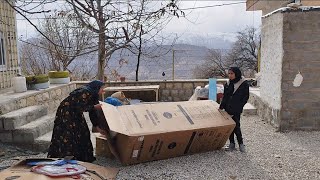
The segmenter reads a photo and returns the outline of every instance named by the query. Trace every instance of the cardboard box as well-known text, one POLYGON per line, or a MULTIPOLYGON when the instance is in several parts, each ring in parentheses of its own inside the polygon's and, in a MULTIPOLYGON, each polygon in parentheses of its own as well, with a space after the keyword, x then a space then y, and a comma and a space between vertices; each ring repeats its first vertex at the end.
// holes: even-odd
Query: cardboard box
POLYGON ((96 137, 96 150, 95 152, 97 156, 105 157, 108 158, 113 159, 114 157, 114 156, 111 151, 107 142, 107 141, 106 137, 101 136, 97 134, 96 137))
MULTIPOLYGON (((53 159, 48 159, 44 158, 46 159, 26 159, 19 162, 15 165, 11 167, 0 172, 0 179, 3 180, 9 179, 26 180, 57 180, 55 179, 64 180, 71 180, 75 178, 69 177, 61 177, 57 178, 51 177, 44 175, 31 172, 31 167, 26 164, 28 160, 39 160, 37 161, 44 160, 42 161, 55 160, 53 159)), ((99 166, 91 163, 81 162, 79 160, 79 164, 87 168, 88 171, 84 174, 81 175, 81 179, 86 180, 100 180, 103 178, 108 180, 111 179, 115 179, 117 174, 120 170, 116 168, 105 167, 99 166)))
POLYGON ((145 104, 115 107, 111 105, 101 102, 103 112, 110 130, 118 133, 114 138, 107 134, 107 143, 112 153, 125 165, 133 164, 150 161, 170 158, 178 156, 209 151, 221 149, 224 146, 235 126, 235 123, 227 113, 218 110, 219 105, 215 102, 209 100, 207 101, 194 101, 176 102, 149 104, 145 104))

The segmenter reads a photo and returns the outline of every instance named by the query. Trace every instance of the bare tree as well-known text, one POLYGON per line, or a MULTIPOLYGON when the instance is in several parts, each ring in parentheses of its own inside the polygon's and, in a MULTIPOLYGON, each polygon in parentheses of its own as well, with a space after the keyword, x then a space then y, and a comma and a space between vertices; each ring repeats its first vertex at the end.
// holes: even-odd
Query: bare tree
MULTIPOLYGON (((137 56, 136 72, 136 76, 135 77, 137 82, 139 79, 139 69, 142 58, 150 59, 159 60, 159 57, 164 56, 170 52, 172 51, 172 47, 173 47, 177 39, 177 37, 173 38, 172 42, 171 42, 166 38, 158 34, 160 33, 163 27, 162 25, 161 28, 155 31, 144 36, 140 31, 139 38, 136 40, 131 42, 129 46, 127 48, 131 53, 137 56), (164 44, 168 44, 170 45, 166 45, 164 48, 164 44)), ((141 28, 142 30, 142 25, 141 28)))
MULTIPOLYGON (((76 70, 77 65, 73 65, 71 70, 69 67, 78 57, 88 54, 96 50, 92 48, 92 37, 88 29, 84 28, 79 28, 79 22, 74 19, 74 14, 70 13, 67 10, 65 11, 54 12, 54 14, 46 17, 41 23, 40 30, 47 38, 40 36, 39 38, 35 38, 25 41, 21 39, 19 40, 24 43, 21 49, 22 69, 27 74, 44 74, 51 70, 61 71, 64 70, 68 70, 72 73, 76 70), (52 41, 48 41, 48 37, 52 41)), ((83 62, 78 62, 80 66, 83 62)), ((82 76, 78 72, 77 75, 82 76)))
POLYGON ((92 35, 88 29, 80 26, 79 22, 75 18, 75 14, 74 14, 68 10, 62 11, 55 11, 54 15, 47 16, 44 20, 40 29, 46 36, 54 42, 53 44, 45 38, 41 38, 40 44, 44 47, 46 47, 46 52, 51 58, 51 70, 61 71, 62 70, 67 70, 68 67, 77 57, 96 51, 93 47, 92 35))
POLYGON ((43 9, 44 6, 52 3, 58 1, 56 0, 41 0, 37 1, 33 0, 25 1, 27 0, 4 0, 6 3, 20 15, 26 19, 41 35, 49 41, 54 44, 54 42, 41 31, 38 26, 33 23, 28 15, 43 14, 45 14, 51 12, 51 10, 49 9, 43 9))
POLYGON ((50 68, 50 61, 51 61, 50 57, 48 57, 46 53, 43 53, 43 49, 39 47, 34 45, 39 43, 39 39, 35 39, 31 41, 33 42, 25 42, 20 48, 19 53, 20 51, 21 66, 23 74, 29 75, 33 75, 46 74, 50 68))
POLYGON ((257 61, 258 53, 258 49, 260 41, 260 34, 257 29, 251 27, 247 27, 247 28, 237 33, 237 39, 233 44, 231 49, 227 51, 217 50, 210 50, 208 54, 204 64, 195 68, 193 73, 196 78, 221 77, 227 77, 225 70, 232 66, 236 66, 240 68, 244 73, 248 73, 251 75, 253 71, 257 72, 258 68, 257 61))
MULTIPOLYGON (((98 51, 98 70, 97 77, 103 81, 104 75, 104 70, 107 60, 114 51, 126 47, 131 41, 137 37, 138 32, 140 25, 144 22, 150 23, 165 18, 165 15, 184 16, 184 12, 180 11, 176 4, 178 0, 169 0, 167 4, 160 8, 155 10, 147 8, 151 0, 130 1, 130 0, 125 1, 121 0, 109 0, 105 1, 99 0, 94 1, 90 0, 66 0, 66 3, 70 5, 77 16, 77 20, 81 23, 82 27, 88 28, 98 41, 96 48, 98 51)), ((41 29, 34 24, 27 15, 30 15, 50 12, 52 9, 43 9, 44 6, 50 3, 57 2, 57 0, 41 0, 37 1, 29 0, 31 1, 17 0, 15 3, 10 0, 5 0, 14 10, 28 21, 39 33, 56 47, 60 47, 53 40, 41 31, 41 29)))
POLYGON ((252 27, 248 27, 242 31, 238 31, 237 39, 232 48, 229 54, 229 58, 232 62, 232 65, 240 67, 243 71, 251 70, 252 71, 253 70, 257 72, 258 68, 257 62, 258 58, 258 49, 260 41, 260 34, 257 29, 256 29, 252 27))
POLYGON ((230 62, 231 63, 227 54, 227 50, 215 49, 210 49, 206 57, 205 62, 205 63, 199 66, 194 69, 193 74, 195 77, 196 78, 204 78, 206 79, 212 77, 227 77, 226 71, 225 70, 230 66, 230 62))
POLYGON ((168 12, 178 16, 183 14, 176 5, 174 0, 172 0, 164 7, 154 11, 149 11, 148 6, 149 1, 145 0, 135 1, 126 1, 120 0, 110 1, 112 0, 104 1, 98 0, 94 1, 88 0, 83 1, 79 0, 66 0, 72 7, 78 18, 77 19, 81 22, 83 26, 88 28, 91 32, 95 34, 98 42, 98 73, 97 77, 102 80, 104 79, 104 69, 106 66, 106 59, 111 56, 112 53, 119 49, 126 47, 134 39, 138 37, 139 31, 142 24, 146 22, 151 23, 159 20, 168 12))

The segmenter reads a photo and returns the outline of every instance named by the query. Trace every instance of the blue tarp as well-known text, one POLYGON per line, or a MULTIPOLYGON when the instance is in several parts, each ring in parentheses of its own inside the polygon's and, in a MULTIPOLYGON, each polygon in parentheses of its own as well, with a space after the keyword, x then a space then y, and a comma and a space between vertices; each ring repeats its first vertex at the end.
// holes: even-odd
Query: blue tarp
POLYGON ((119 99, 111 97, 107 97, 104 101, 106 103, 110 104, 114 106, 122 106, 122 103, 119 99))

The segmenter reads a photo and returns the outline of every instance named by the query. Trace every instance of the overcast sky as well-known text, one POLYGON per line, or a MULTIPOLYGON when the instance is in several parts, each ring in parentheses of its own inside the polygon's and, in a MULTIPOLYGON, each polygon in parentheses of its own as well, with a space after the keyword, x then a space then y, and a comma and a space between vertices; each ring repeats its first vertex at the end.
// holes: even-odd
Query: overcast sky
MULTIPOLYGON (((207 36, 234 35, 238 31, 248 26, 252 26, 260 28, 261 22, 261 12, 258 11, 254 12, 250 11, 246 11, 246 7, 245 3, 241 3, 243 4, 229 5, 215 7, 205 8, 189 10, 183 10, 186 14, 186 18, 173 18, 164 31, 166 33, 175 33, 182 38, 186 36, 195 35, 207 36)), ((226 4, 241 2, 246 2, 244 1, 217 1, 213 0, 209 1, 205 1, 201 0, 195 1, 183 0, 185 1, 180 1, 179 6, 182 9, 186 9, 190 8, 208 6, 226 4)), ((24 38, 29 38, 36 35, 34 28, 19 16, 17 16, 18 20, 18 35, 24 38)), ((36 20, 33 21, 37 24, 36 20)))

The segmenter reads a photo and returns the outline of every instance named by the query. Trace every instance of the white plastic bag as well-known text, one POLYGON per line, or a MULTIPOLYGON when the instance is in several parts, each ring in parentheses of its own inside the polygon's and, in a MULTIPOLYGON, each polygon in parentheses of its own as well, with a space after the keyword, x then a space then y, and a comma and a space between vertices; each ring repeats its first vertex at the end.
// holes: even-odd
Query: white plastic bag
POLYGON ((55 177, 68 176, 72 176, 81 174, 85 172, 86 170, 87 169, 83 166, 76 164, 66 164, 59 166, 51 165, 47 165, 33 166, 31 170, 36 173, 43 174, 49 176, 55 177))

